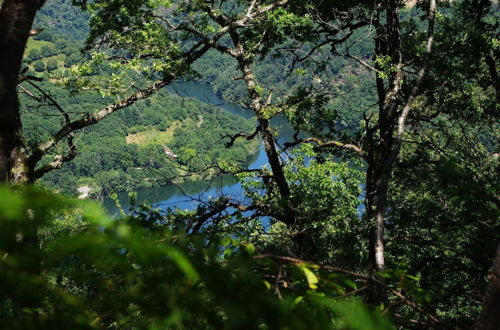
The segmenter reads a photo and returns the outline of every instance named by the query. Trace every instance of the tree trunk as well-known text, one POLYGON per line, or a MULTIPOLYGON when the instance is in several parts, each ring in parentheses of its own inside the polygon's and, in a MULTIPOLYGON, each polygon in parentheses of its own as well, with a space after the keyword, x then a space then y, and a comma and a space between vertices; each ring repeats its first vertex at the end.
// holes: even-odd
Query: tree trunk
POLYGON ((384 166, 383 157, 388 155, 382 147, 374 152, 379 153, 379 157, 368 165, 367 176, 367 219, 370 223, 371 229, 369 233, 369 271, 375 280, 372 284, 367 299, 369 304, 377 305, 386 300, 385 288, 383 284, 385 280, 384 278, 373 274, 385 270, 384 239, 384 226, 385 214, 387 207, 387 194, 391 167, 388 168, 384 166))
MULTIPOLYGON (((24 144, 17 91, 18 77, 26 44, 30 35, 31 27, 37 11, 44 2, 43 0, 6 0, 1 4, 0 13, 0 183, 24 183, 31 182, 33 178, 33 169, 28 163, 28 156, 24 144)), ((18 258, 20 270, 35 279, 40 275, 41 259, 41 252, 38 245, 38 225, 34 220, 33 210, 26 210, 26 221, 18 228, 13 228, 7 220, 2 225, 2 242, 7 248, 7 254, 12 258, 18 258)), ((16 317, 23 317, 26 308, 30 309, 40 306, 41 302, 29 294, 14 292, 12 304, 13 312, 16 317)))
MULTIPOLYGON (((386 0, 386 21, 385 28, 377 25, 377 34, 375 42, 375 53, 378 58, 389 56, 392 68, 388 74, 389 78, 387 88, 378 73, 376 80, 378 96, 379 111, 377 124, 375 128, 367 128, 368 144, 368 155, 367 160, 368 164, 366 185, 367 197, 367 219, 371 227, 369 234, 369 269, 372 274, 385 269, 384 240, 384 224, 387 207, 387 195, 390 178, 395 158, 393 157, 394 139, 393 135, 397 117, 398 101, 401 92, 402 82, 402 74, 401 70, 402 62, 399 17, 399 0, 386 0)), ((386 296, 383 277, 373 276, 374 280, 368 295, 368 302, 373 305, 377 305, 386 300, 386 296)), ((381 67, 377 65, 378 70, 383 71, 381 67)))
POLYGON ((489 276, 489 283, 486 292, 482 312, 475 326, 475 330, 497 330, 500 325, 500 243, 497 247, 496 254, 493 263, 493 267, 489 276))
POLYGON ((258 119, 259 131, 264 143, 264 148, 270 164, 273 177, 278 187, 281 198, 285 204, 283 205, 287 212, 280 220, 287 224, 290 228, 295 224, 296 216, 295 209, 290 201, 291 193, 288 183, 286 179, 274 139, 273 133, 270 128, 269 121, 263 112, 264 108, 268 102, 263 102, 261 94, 257 88, 257 84, 255 75, 251 67, 251 61, 247 54, 239 35, 234 30, 230 34, 235 47, 235 52, 230 54, 236 59, 243 76, 251 102, 250 106, 258 119))
POLYGON ((27 165, 27 157, 22 136, 22 129, 17 92, 17 83, 24 51, 36 12, 44 2, 43 0, 4 0, 0 10, 0 177, 0 182, 26 182, 30 180, 30 171, 27 165))
POLYGON ((280 161, 279 154, 276 147, 273 134, 270 130, 269 125, 269 121, 266 119, 259 119, 259 123, 265 151, 270 164, 274 179, 277 185, 280 192, 280 196, 285 200, 289 200, 291 194, 290 189, 285 177, 282 165, 280 161))

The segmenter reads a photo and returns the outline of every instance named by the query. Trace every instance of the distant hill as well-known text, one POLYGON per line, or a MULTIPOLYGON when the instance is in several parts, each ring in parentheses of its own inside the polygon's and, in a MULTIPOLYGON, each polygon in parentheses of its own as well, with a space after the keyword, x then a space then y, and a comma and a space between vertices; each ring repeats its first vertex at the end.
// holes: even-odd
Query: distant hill
MULTIPOLYGON (((228 151, 220 137, 240 131, 252 131, 254 126, 251 121, 231 114, 215 107, 193 99, 179 97, 164 90, 159 95, 138 103, 107 118, 103 122, 77 133, 75 138, 79 155, 61 169, 49 173, 41 179, 42 184, 58 191, 76 193, 78 187, 87 186, 91 188, 90 194, 167 184, 172 181, 179 181, 179 175, 202 170, 221 161, 230 161, 243 164, 258 150, 257 141, 250 143, 240 141, 228 151), (169 148, 176 157, 165 154, 165 147, 169 148)), ((25 55, 25 65, 33 75, 45 78, 36 85, 48 93, 75 119, 87 112, 95 111, 114 101, 111 97, 102 97, 97 93, 83 92, 73 95, 54 79, 85 58, 81 51, 88 29, 88 15, 67 1, 59 0, 49 0, 38 14, 34 27, 45 29, 29 41, 25 55)), ((40 93, 31 85, 23 83, 21 94, 22 111, 25 132, 29 146, 45 140, 61 126, 62 118, 56 109, 30 96, 41 97, 40 93)), ((64 152, 62 145, 58 151, 64 152)))

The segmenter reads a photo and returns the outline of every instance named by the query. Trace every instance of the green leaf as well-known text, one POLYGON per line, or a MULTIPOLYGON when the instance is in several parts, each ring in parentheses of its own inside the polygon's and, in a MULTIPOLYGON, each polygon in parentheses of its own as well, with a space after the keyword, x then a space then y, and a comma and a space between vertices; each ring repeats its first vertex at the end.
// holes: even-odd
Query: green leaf
POLYGON ((199 275, 195 268, 186 256, 181 251, 176 248, 172 247, 166 247, 165 250, 168 256, 172 258, 172 259, 176 264, 179 268, 191 281, 195 281, 199 279, 199 275))
POLYGON ((253 255, 255 253, 256 249, 254 245, 249 243, 241 243, 241 245, 244 249, 249 255, 253 255))
POLYGON ((299 268, 303 271, 305 276, 308 283, 309 288, 314 289, 312 290, 317 289, 317 284, 319 281, 319 280, 315 273, 308 268, 307 266, 303 265, 299 265, 299 268))
POLYGON ((16 219, 21 217, 22 213, 23 200, 18 196, 13 193, 8 187, 0 187, 0 216, 13 219, 12 218, 16 219))
POLYGON ((334 311, 341 317, 341 322, 345 324, 346 328, 358 330, 371 330, 394 329, 394 327, 385 319, 371 312, 359 301, 344 301, 333 303, 331 306, 334 311))

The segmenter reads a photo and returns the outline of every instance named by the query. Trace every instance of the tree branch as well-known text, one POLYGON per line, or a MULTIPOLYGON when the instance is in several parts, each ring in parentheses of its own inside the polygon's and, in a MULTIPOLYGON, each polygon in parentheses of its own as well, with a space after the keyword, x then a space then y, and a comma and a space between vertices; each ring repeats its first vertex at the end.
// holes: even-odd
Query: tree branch
POLYGON ((43 78, 30 75, 19 75, 18 79, 17 84, 21 84, 22 82, 29 81, 36 81, 40 82, 43 81, 43 78))
MULTIPOLYGON (((45 174, 53 170, 62 168, 63 164, 70 161, 75 158, 78 153, 74 141, 74 135, 72 131, 71 133, 67 135, 68 150, 67 154, 63 156, 59 155, 54 156, 53 161, 35 170, 33 176, 35 180, 41 177, 45 174)), ((69 115, 51 95, 46 92, 41 88, 34 83, 30 81, 27 82, 42 94, 44 98, 49 101, 49 105, 53 106, 61 113, 65 120, 66 125, 70 123, 70 119, 69 115)))
POLYGON ((296 258, 286 256, 282 256, 270 254, 262 254, 251 257, 254 259, 273 259, 282 261, 294 264, 308 264, 313 265, 321 269, 327 270, 351 276, 362 280, 369 281, 374 281, 386 288, 404 303, 413 309, 426 316, 430 320, 434 323, 440 323, 440 320, 432 314, 421 307, 417 304, 406 297, 398 291, 391 288, 386 284, 380 281, 375 278, 348 270, 328 265, 317 264, 312 262, 307 261, 296 258))
POLYGON ((234 145, 235 141, 239 138, 243 137, 244 138, 248 141, 252 140, 257 135, 259 131, 259 127, 257 127, 253 133, 249 134, 248 134, 241 132, 237 133, 232 136, 227 135, 222 137, 229 137, 230 139, 230 141, 224 144, 227 149, 234 145))
POLYGON ((284 144, 284 148, 287 149, 294 146, 298 145, 302 143, 316 143, 320 148, 324 148, 333 147, 349 150, 355 152, 361 156, 364 156, 364 152, 360 147, 353 144, 347 144, 337 141, 330 141, 324 142, 317 138, 311 137, 312 138, 299 139, 292 142, 288 142, 284 144))
POLYGON ((390 161, 392 161, 396 158, 402 143, 406 120, 414 100, 416 97, 422 83, 427 72, 431 56, 434 37, 435 11, 436 11, 436 0, 430 0, 428 18, 428 25, 426 49, 423 60, 423 64, 418 72, 416 81, 412 89, 398 118, 397 135, 395 142, 395 147, 391 153, 390 161))
POLYGON ((138 101, 146 98, 170 83, 176 78, 175 74, 168 75, 162 80, 155 83, 151 86, 135 93, 129 97, 123 100, 108 106, 92 114, 87 114, 81 118, 67 123, 47 141, 38 145, 30 157, 29 163, 33 166, 50 150, 64 138, 75 131, 98 123, 113 113, 121 109, 125 108, 138 101))
POLYGON ((40 28, 36 29, 31 29, 29 33, 30 38, 31 36, 35 36, 42 32, 45 29, 43 28, 40 28))

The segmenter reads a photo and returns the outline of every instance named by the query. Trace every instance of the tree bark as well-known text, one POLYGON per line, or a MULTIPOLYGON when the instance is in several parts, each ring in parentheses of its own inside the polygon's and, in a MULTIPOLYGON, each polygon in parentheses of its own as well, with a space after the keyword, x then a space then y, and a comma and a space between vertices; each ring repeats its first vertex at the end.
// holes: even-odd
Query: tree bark
POLYGON ((22 129, 17 92, 17 83, 25 48, 37 10, 43 5, 44 0, 4 0, 0 10, 0 177, 0 182, 28 182, 31 175, 26 163, 27 157, 22 136, 22 129))
POLYGON ((290 188, 286 179, 280 159, 279 154, 276 148, 273 134, 269 127, 269 121, 266 119, 259 119, 259 123, 261 135, 264 144, 264 148, 272 171, 274 180, 275 180, 277 185, 280 192, 280 196, 285 200, 289 200, 291 196, 290 188))
POLYGON ((268 104, 262 100, 262 96, 257 89, 257 84, 255 76, 251 67, 251 61, 248 56, 238 33, 233 30, 230 34, 236 50, 231 54, 237 60, 239 68, 243 75, 243 79, 246 83, 247 91, 251 100, 251 108, 254 112, 258 120, 258 130, 263 141, 264 147, 271 169, 275 181, 277 185, 282 200, 287 211, 280 220, 284 222, 290 227, 294 225, 296 218, 296 212, 290 201, 291 193, 290 188, 285 176, 279 153, 277 151, 273 133, 270 127, 269 121, 263 111, 268 104))
POLYGON ((18 100, 16 88, 23 55, 35 15, 42 3, 41 1, 25 1, 5 0, 0 11, 0 170, 2 182, 14 182, 25 181, 28 176, 25 165, 26 160, 22 135, 22 127, 20 117, 18 100))
POLYGON ((489 278, 489 283, 486 291, 485 298, 481 314, 475 326, 475 330, 497 330, 500 325, 500 243, 497 247, 496 254, 493 262, 493 266, 489 278))
MULTIPOLYGON (((33 173, 28 166, 28 156, 24 145, 17 90, 18 79, 25 47, 31 32, 31 28, 37 11, 43 4, 45 0, 5 0, 2 4, 0 10, 0 177, 0 183, 25 183, 30 181, 33 173)), ((8 221, 3 224, 7 228, 2 228, 2 239, 8 248, 6 255, 10 254, 10 258, 19 258, 19 264, 25 274, 36 278, 40 275, 41 259, 41 253, 39 249, 38 234, 38 225, 34 220, 33 210, 26 210, 26 221, 18 228, 9 226, 8 221)), ((41 305, 40 300, 27 297, 21 293, 14 293, 12 302, 13 314, 21 318, 26 308, 35 308, 41 305)))
MULTIPOLYGON (((386 0, 386 22, 385 27, 378 26, 377 30, 375 54, 377 58, 390 57, 391 72, 388 74, 389 80, 387 88, 378 73, 376 80, 379 102, 379 108, 378 121, 374 130, 369 128, 367 132, 369 145, 367 156, 368 167, 366 184, 367 198, 367 218, 371 227, 369 234, 369 269, 372 274, 385 269, 384 240, 384 223, 387 206, 387 194, 392 167, 392 163, 389 159, 392 151, 394 139, 393 135, 402 84, 402 67, 401 44, 399 26, 399 0, 386 0)), ((373 282, 368 297, 368 302, 375 305, 385 301, 385 288, 376 282, 384 283, 384 279, 379 276, 372 275, 378 280, 373 282)), ((384 68, 377 64, 377 70, 383 72, 384 68)))
MULTIPOLYGON (((406 99, 402 102, 403 66, 402 60, 399 15, 400 0, 386 0, 386 27, 377 26, 376 46, 375 53, 378 58, 389 56, 391 66, 387 89, 384 82, 378 75, 376 81, 379 100, 379 112, 377 125, 373 128, 367 127, 367 161, 368 165, 366 185, 367 195, 367 218, 371 225, 369 244, 369 254, 370 272, 375 273, 384 270, 385 266, 384 243, 384 228, 385 214, 387 210, 387 197, 391 173, 395 162, 399 154, 405 129, 406 119, 427 71, 432 51, 434 32, 434 24, 436 5, 436 0, 429 0, 428 25, 426 49, 421 67, 418 72, 414 85, 406 99), (398 107, 402 103, 403 107, 399 112, 398 107), (393 133, 396 127, 396 134, 393 133)), ((385 279, 375 276, 378 281, 374 281, 368 297, 369 302, 376 305, 385 301, 385 288, 376 282, 383 283, 385 279)), ((382 71, 381 67, 377 63, 377 70, 382 71)))

